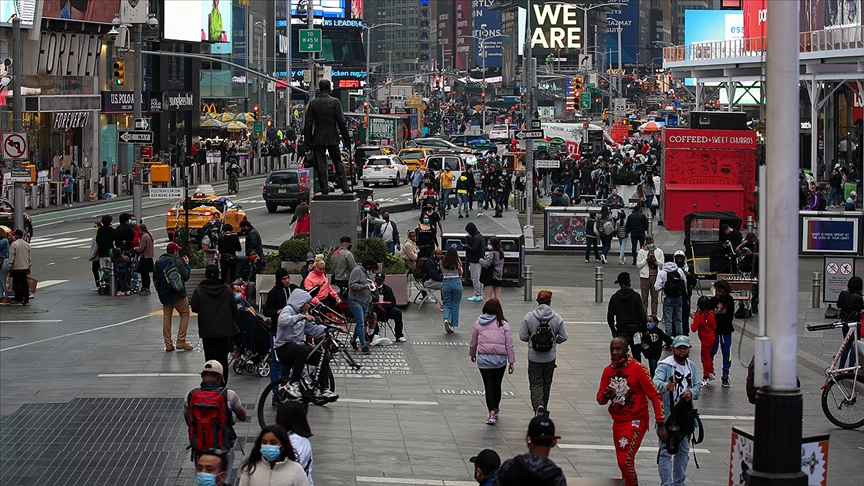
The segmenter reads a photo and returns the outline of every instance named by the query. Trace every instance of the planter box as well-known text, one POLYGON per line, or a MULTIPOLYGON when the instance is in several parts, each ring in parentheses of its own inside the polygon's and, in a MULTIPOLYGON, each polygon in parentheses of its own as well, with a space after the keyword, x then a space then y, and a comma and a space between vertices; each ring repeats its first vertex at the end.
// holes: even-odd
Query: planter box
POLYGON ((286 269, 290 273, 300 273, 301 269, 307 264, 304 262, 296 262, 282 261, 281 264, 282 268, 286 269))

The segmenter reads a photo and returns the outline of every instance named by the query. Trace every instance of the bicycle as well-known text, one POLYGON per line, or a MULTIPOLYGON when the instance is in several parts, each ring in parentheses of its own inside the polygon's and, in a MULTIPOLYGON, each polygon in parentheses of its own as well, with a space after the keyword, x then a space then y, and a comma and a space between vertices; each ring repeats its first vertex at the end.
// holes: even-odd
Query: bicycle
MULTIPOLYGON (((310 359, 320 351, 321 355, 316 364, 306 362, 299 385, 301 398, 297 399, 308 409, 309 402, 321 406, 334 402, 339 398, 329 399, 319 398, 317 392, 320 368, 320 364, 326 357, 330 364, 328 380, 328 387, 331 391, 335 391, 335 379, 331 368, 337 364, 334 358, 341 355, 350 368, 357 370, 361 368, 346 350, 347 345, 339 341, 335 333, 343 331, 342 327, 345 321, 345 317, 322 304, 317 304, 308 313, 316 318, 316 323, 326 326, 325 336, 318 338, 313 338, 316 342, 312 344, 313 340, 307 338, 307 345, 311 347, 310 359)), ((289 376, 284 376, 267 384, 258 401, 258 418, 259 424, 262 428, 270 424, 274 424, 278 407, 270 407, 267 402, 272 396, 277 405, 283 402, 294 399, 288 395, 289 376)), ((283 368, 283 373, 290 373, 292 368, 288 365, 283 368)))
MULTIPOLYGON (((862 366, 858 365, 839 369, 837 367, 841 355, 847 344, 855 345, 856 328, 860 324, 855 322, 847 323, 835 322, 830 324, 811 325, 807 326, 808 331, 819 331, 840 328, 845 324, 849 329, 830 365, 825 371, 826 381, 822 388, 821 404, 823 412, 830 422, 839 427, 847 429, 853 429, 864 426, 864 400, 861 404, 857 404, 860 395, 864 396, 864 373, 860 373, 862 366)), ((853 348, 853 352, 858 351, 853 348)))

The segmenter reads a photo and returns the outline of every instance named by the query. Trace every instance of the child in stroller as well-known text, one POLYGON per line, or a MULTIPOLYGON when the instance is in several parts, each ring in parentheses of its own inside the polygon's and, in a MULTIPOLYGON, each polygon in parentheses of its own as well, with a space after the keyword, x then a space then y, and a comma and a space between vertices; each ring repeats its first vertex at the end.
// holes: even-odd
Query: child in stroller
POLYGON ((243 281, 239 280, 232 285, 238 310, 236 321, 240 333, 234 336, 234 349, 229 364, 236 374, 251 373, 257 373, 260 377, 270 376, 270 339, 269 326, 262 317, 257 314, 252 306, 242 295, 243 281))
MULTIPOLYGON (((117 287, 116 292, 116 296, 130 295, 136 293, 140 290, 140 276, 137 272, 138 266, 138 260, 131 254, 123 254, 125 253, 116 246, 109 251, 109 255, 114 269, 115 279, 117 287)), ((103 280, 105 276, 103 272, 103 280)))

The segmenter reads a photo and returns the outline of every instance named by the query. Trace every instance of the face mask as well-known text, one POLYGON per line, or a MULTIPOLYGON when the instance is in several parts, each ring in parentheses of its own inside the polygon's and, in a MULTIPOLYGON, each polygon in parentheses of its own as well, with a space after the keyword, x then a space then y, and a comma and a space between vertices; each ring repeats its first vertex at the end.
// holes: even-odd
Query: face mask
POLYGON ((134 226, 135 225, 137 224, 137 221, 135 220, 130 220, 129 224, 134 226))
POLYGON ((372 203, 372 199, 370 198, 371 199, 367 199, 367 202, 371 204, 372 203))
POLYGON ((387 217, 383 217, 383 219, 385 222, 389 222, 390 218, 389 216, 385 216, 387 217))
POLYGON ((372 275, 372 271, 368 270, 366 272, 367 276, 368 276, 372 275))
POLYGON ((646 323, 647 329, 650 330, 654 328, 656 324, 655 322, 651 321, 650 321, 646 323))
POLYGON ((94 233, 98 232, 99 227, 94 227, 93 229, 94 233))
POLYGON ((260 451, 263 457, 268 461, 274 461, 280 457, 281 453, 281 446, 275 445, 261 445, 260 451))
POLYGON ((352 245, 348 244, 346 248, 349 250, 352 248, 352 245))
POLYGON ((324 270, 315 269, 314 272, 317 275, 323 275, 325 273, 324 270))
POLYGON ((242 298, 242 294, 240 293, 235 293, 234 296, 236 300, 241 300, 242 298))
POLYGON ((216 478, 216 474, 201 472, 196 473, 196 486, 215 486, 217 483, 216 478))
POLYGON ((647 246, 649 249, 654 249, 655 245, 654 243, 651 243, 647 244, 647 246))
POLYGON ((494 248, 490 245, 487 245, 486 249, 491 251, 494 248))
POLYGON ((368 207, 364 207, 364 211, 368 212, 372 209, 371 208, 367 206, 368 207))
POLYGON ((424 218, 423 221, 424 224, 428 224, 429 223, 429 219, 428 218, 424 218))

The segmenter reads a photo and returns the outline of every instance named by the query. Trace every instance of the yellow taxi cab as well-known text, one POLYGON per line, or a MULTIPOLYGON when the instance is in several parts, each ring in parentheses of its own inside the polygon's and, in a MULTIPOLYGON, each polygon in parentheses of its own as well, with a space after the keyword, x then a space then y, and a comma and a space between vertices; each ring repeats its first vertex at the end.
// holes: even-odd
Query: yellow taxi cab
POLYGON ((407 166, 410 172, 414 171, 418 168, 425 170, 427 158, 435 153, 434 149, 426 148, 406 148, 399 151, 399 156, 407 166))
MULTIPOLYGON (((218 221, 232 225, 235 233, 240 233, 239 223, 246 218, 246 212, 227 197, 215 195, 211 186, 199 186, 189 200, 188 211, 188 226, 190 230, 190 237, 198 241, 200 237, 198 230, 202 228, 213 219, 214 215, 218 215, 218 221)), ((180 199, 166 213, 165 225, 169 239, 174 240, 174 231, 185 227, 186 221, 186 212, 185 199, 180 199)))

